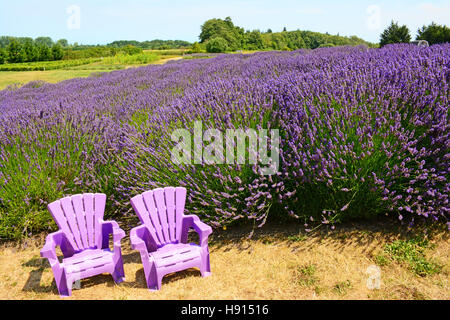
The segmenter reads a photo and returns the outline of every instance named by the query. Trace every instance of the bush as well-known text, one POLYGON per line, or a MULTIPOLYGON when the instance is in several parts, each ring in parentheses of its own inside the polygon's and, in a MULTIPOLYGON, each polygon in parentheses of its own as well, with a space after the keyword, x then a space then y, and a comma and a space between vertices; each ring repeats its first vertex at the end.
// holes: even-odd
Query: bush
POLYGON ((122 48, 119 50, 125 54, 129 55, 140 54, 143 52, 142 48, 136 47, 132 45, 128 45, 122 48))
POLYGON ((331 43, 324 43, 326 44, 322 44, 318 47, 321 48, 330 47, 334 47, 335 45, 331 43))
POLYGON ((97 58, 98 59, 85 59, 71 60, 49 61, 45 61, 22 63, 14 63, 4 64, 0 66, 0 71, 34 71, 51 70, 68 68, 96 62, 101 60, 97 58))
POLYGON ((200 53, 202 51, 199 43, 197 42, 195 42, 192 47, 191 52, 192 53, 200 53))
MULTIPOLYGON (((217 55, 214 59, 177 61, 169 64, 116 71, 97 77, 69 80, 55 85, 38 83, 0 92, 0 217, 0 238, 14 239, 44 230, 56 229, 46 205, 64 195, 82 192, 105 192, 108 197, 107 217, 136 217, 129 204, 129 198, 152 188, 172 185, 187 187, 186 214, 193 213, 215 228, 247 221, 259 227, 269 219, 298 219, 308 230, 320 223, 332 226, 346 220, 390 216, 396 217, 403 222, 432 221, 448 223, 450 184, 448 180, 448 66, 450 62, 450 44, 442 44, 424 49, 408 45, 392 45, 377 49, 347 47, 323 48, 313 51, 265 52, 248 55, 217 55), (192 134, 195 121, 202 121, 203 132, 212 127, 223 132, 227 129, 279 129, 279 171, 274 175, 261 175, 262 164, 248 164, 238 164, 175 163, 170 152, 177 144, 171 136, 175 129, 185 128, 192 134)), ((203 147, 206 151, 212 143, 204 142, 203 147)))
POLYGON ((140 64, 145 64, 153 62, 158 60, 160 58, 157 54, 149 52, 143 52, 145 53, 131 55, 125 54, 117 54, 116 56, 104 58, 102 61, 104 65, 113 64, 131 65, 140 64))

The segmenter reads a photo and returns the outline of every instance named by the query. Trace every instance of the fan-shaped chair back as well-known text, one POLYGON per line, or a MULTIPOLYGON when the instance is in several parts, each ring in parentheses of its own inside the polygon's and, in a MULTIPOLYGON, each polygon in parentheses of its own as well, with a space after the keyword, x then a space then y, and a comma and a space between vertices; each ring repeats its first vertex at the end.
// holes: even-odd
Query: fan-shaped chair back
POLYGON ((183 187, 167 187, 163 188, 157 188, 143 193, 132 198, 131 203, 141 222, 147 226, 151 235, 159 248, 169 243, 179 243, 181 236, 182 218, 185 205, 186 195, 186 189, 183 187))
POLYGON ((106 195, 99 193, 94 194, 90 193, 86 193, 66 197, 48 204, 48 208, 59 228, 63 231, 71 245, 77 252, 85 249, 102 248, 101 226, 98 220, 103 218, 106 200, 106 195))

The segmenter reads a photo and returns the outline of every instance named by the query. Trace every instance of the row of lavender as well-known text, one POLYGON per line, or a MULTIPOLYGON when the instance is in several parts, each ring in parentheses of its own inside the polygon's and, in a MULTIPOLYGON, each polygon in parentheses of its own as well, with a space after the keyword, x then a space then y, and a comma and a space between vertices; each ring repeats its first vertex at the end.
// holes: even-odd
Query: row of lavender
POLYGON ((308 51, 259 53, 251 55, 222 55, 213 59, 184 61, 113 72, 84 79, 73 79, 54 85, 34 82, 19 88, 12 88, 0 92, 0 238, 15 238, 55 226, 46 210, 46 204, 64 195, 82 192, 105 192, 108 196, 108 215, 125 217, 132 214, 129 199, 136 194, 158 186, 185 185, 189 191, 187 210, 200 216, 214 226, 221 226, 240 219, 252 219, 260 226, 270 215, 298 217, 307 228, 319 222, 332 225, 345 219, 390 214, 412 222, 419 217, 447 222, 449 207, 449 116, 450 44, 422 48, 406 45, 387 46, 381 49, 351 48, 327 48, 308 51), (258 165, 220 165, 174 164, 171 160, 172 132, 180 127, 192 130, 195 120, 202 120, 203 129, 254 128, 280 129, 280 169, 275 176, 261 176, 258 165))

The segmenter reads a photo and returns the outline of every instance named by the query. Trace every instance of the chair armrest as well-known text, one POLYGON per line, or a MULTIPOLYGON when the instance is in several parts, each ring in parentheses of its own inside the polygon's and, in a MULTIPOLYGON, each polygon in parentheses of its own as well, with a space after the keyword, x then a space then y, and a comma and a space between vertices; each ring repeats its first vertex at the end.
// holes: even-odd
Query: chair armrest
POLYGON ((149 252, 155 251, 157 247, 150 235, 148 228, 144 225, 140 225, 140 226, 132 228, 130 232, 130 240, 132 249, 137 250, 141 253, 141 256, 149 258, 149 252))
POLYGON ((200 244, 202 247, 206 245, 207 245, 208 240, 208 236, 212 233, 212 228, 206 224, 201 221, 196 215, 185 215, 187 216, 183 216, 182 225, 182 233, 181 242, 186 243, 187 241, 187 235, 189 228, 193 228, 199 235, 199 240, 200 244))
POLYGON ((125 237, 125 232, 119 226, 117 222, 112 220, 108 221, 105 221, 99 218, 99 222, 101 226, 102 232, 101 237, 102 235, 102 248, 108 248, 109 246, 109 235, 113 233, 113 237, 114 247, 120 248, 121 244, 120 245, 120 240, 125 237))
POLYGON ((44 247, 40 251, 40 256, 48 259, 52 267, 56 264, 59 265, 59 261, 56 254, 56 247, 59 246, 65 257, 72 255, 74 252, 74 250, 70 244, 62 230, 58 231, 47 235, 44 247))
POLYGON ((147 229, 145 225, 140 225, 142 226, 135 227, 131 229, 130 234, 131 249, 136 250, 142 251, 141 250, 148 252, 146 244, 147 232, 148 234, 147 229))

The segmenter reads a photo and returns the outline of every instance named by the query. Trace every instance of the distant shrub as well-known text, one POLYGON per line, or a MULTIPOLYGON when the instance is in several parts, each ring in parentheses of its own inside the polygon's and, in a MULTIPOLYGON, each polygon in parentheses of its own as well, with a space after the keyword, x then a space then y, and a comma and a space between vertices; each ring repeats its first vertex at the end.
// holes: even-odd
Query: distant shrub
POLYGON ((319 48, 330 47, 335 47, 335 45, 331 43, 324 43, 323 45, 322 43, 319 47, 319 48))
POLYGON ((120 48, 119 52, 124 52, 122 53, 130 55, 139 54, 143 52, 142 48, 137 47, 132 45, 127 45, 127 46, 120 48))
POLYGON ((121 53, 116 55, 112 57, 107 57, 102 60, 102 63, 107 65, 108 64, 119 64, 126 65, 145 64, 153 62, 158 60, 160 56, 155 53, 149 52, 145 52, 143 53, 131 55, 121 53))
POLYGON ((88 64, 100 61, 100 59, 84 59, 70 60, 48 61, 44 61, 21 63, 12 63, 0 65, 0 71, 34 71, 51 70, 67 68, 88 64))
POLYGON ((192 47, 191 52, 194 53, 200 53, 202 51, 201 48, 200 44, 197 42, 195 42, 192 47))

